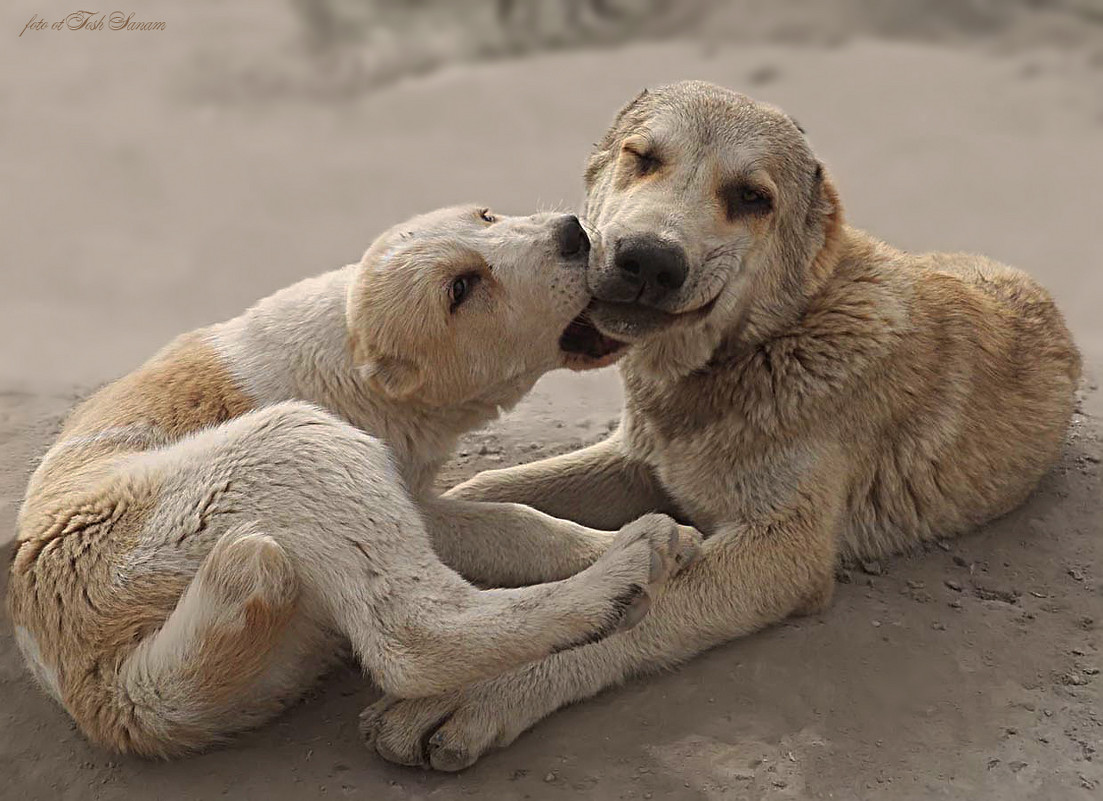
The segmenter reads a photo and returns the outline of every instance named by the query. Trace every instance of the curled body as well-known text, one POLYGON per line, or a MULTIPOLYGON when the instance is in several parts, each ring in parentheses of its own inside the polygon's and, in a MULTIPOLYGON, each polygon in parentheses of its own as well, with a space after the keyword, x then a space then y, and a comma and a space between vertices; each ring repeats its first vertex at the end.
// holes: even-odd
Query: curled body
POLYGON ((431 481, 461 434, 516 404, 543 372, 566 364, 581 369, 602 363, 559 341, 589 301, 584 275, 594 244, 571 214, 504 218, 474 206, 425 214, 384 233, 357 264, 309 279, 266 298, 238 318, 183 335, 134 372, 100 390, 74 410, 30 480, 20 515, 8 600, 19 644, 33 673, 91 740, 114 750, 166 757, 204 748, 270 718, 349 649, 380 687, 403 698, 439 693, 633 626, 647 613, 651 595, 695 552, 696 533, 660 515, 648 516, 614 533, 585 528, 514 504, 475 504, 438 498, 431 481), (577 544, 561 558, 544 558, 542 542, 553 528, 577 544))

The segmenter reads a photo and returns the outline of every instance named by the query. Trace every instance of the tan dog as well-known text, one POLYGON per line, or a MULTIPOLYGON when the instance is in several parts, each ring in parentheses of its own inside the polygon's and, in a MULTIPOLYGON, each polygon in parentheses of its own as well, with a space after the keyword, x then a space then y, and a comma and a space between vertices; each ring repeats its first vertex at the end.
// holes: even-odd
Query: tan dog
POLYGON ((603 363, 602 355, 580 354, 601 337, 576 318, 590 300, 584 279, 591 244, 574 216, 504 218, 470 207, 436 212, 397 227, 377 240, 360 263, 297 284, 266 299, 237 319, 180 337, 134 373, 106 387, 75 410, 32 478, 21 514, 9 597, 17 639, 35 675, 92 740, 114 749, 161 757, 198 749, 266 719, 296 696, 350 644, 363 667, 390 693, 410 697, 442 692, 634 625, 647 611, 649 594, 695 552, 694 533, 655 515, 628 526, 616 539, 515 505, 444 501, 430 494, 431 481, 460 434, 515 404, 543 372, 566 363, 582 368, 603 363), (561 557, 543 557, 543 543, 562 527, 590 546, 561 557), (468 575, 497 586, 563 579, 525 589, 479 591, 439 561, 432 546, 468 575))
MULTIPOLYGON (((587 213, 602 233, 607 253, 591 267, 592 319, 607 336, 635 344, 621 362, 626 401, 621 426, 607 441, 581 451, 517 468, 483 473, 449 493, 449 497, 519 502, 593 526, 612 527, 652 509, 681 513, 707 534, 702 559, 667 585, 645 623, 627 635, 567 653, 448 696, 379 705, 368 716, 368 731, 383 752, 450 771, 471 763, 490 747, 504 745, 551 711, 639 673, 659 669, 795 613, 821 609, 831 600, 836 562, 842 556, 869 558, 967 530, 1017 506, 1058 456, 1072 411, 1081 362, 1060 314, 1045 291, 1023 273, 978 256, 904 253, 844 224, 836 190, 796 124, 783 112, 719 87, 693 81, 643 93, 621 111, 589 161, 587 213)), ((569 532, 547 543, 548 553, 580 551, 584 543, 569 532)))

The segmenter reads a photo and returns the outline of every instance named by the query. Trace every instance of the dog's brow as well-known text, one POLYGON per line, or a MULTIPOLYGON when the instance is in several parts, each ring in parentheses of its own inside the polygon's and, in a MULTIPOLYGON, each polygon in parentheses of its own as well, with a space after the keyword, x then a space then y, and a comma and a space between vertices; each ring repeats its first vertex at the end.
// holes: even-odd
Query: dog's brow
POLYGON ((621 140, 626 146, 629 142, 634 146, 645 152, 658 149, 658 144, 654 136, 650 130, 634 130, 621 140))
POLYGON ((730 179, 746 180, 752 175, 757 172, 762 172, 768 175, 771 173, 768 167, 768 156, 757 155, 752 157, 747 161, 739 166, 735 173, 728 178, 730 179))

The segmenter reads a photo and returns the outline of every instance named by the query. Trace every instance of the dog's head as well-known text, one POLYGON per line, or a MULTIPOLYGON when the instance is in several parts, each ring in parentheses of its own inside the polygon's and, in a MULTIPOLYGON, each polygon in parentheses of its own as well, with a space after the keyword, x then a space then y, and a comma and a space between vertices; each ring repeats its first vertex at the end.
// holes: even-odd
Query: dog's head
POLYGON ((591 155, 586 172, 587 197, 585 214, 601 233, 605 245, 604 258, 591 264, 588 281, 595 300, 590 314, 597 327, 610 336, 634 342, 654 334, 719 319, 727 325, 756 311, 766 315, 788 307, 806 284, 804 276, 836 232, 841 220, 835 192, 797 123, 784 112, 724 88, 701 82, 684 82, 641 93, 618 113, 610 129, 591 155))
POLYGON ((506 405, 516 401, 542 373, 562 365, 580 369, 602 366, 613 359, 621 347, 578 318, 590 301, 585 276, 590 259, 601 257, 601 246, 591 240, 574 215, 545 213, 524 217, 506 217, 474 205, 439 210, 398 225, 380 236, 366 252, 350 288, 346 305, 353 360, 375 389, 394 399, 414 398, 433 405, 449 405, 475 399, 506 405))

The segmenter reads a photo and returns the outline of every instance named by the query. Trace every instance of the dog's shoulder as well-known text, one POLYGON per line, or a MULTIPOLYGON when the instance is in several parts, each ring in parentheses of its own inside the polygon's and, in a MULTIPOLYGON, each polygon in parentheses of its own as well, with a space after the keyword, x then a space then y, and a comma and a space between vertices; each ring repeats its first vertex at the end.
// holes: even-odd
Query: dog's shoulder
POLYGON ((797 374, 805 373, 805 380, 818 376, 828 382, 858 373, 891 350, 911 326, 909 315, 916 277, 915 271, 907 255, 867 236, 851 235, 832 273, 811 298, 805 310, 794 323, 764 343, 772 358, 788 364, 797 374))
POLYGON ((811 419, 833 409, 888 362, 905 342, 913 323, 910 314, 916 277, 906 255, 880 242, 855 232, 849 238, 831 275, 819 285, 803 312, 791 323, 746 353, 737 368, 743 384, 755 388, 756 404, 767 400, 782 424, 811 419))
POLYGON ((149 428, 165 438, 173 440, 204 427, 220 423, 251 410, 255 406, 231 374, 224 360, 209 342, 205 331, 200 330, 178 337, 138 369, 100 389, 75 409, 66 422, 61 438, 93 435, 105 430, 149 428))

